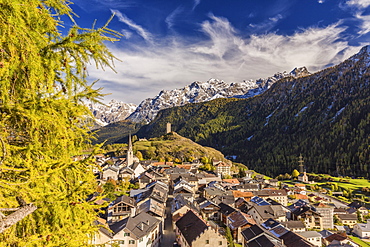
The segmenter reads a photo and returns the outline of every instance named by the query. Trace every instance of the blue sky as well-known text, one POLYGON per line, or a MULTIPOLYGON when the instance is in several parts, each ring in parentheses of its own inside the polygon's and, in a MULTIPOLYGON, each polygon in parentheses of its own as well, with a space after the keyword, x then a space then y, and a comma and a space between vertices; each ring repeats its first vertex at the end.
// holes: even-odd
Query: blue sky
MULTIPOLYGON (((116 73, 108 69, 96 70, 93 65, 89 67, 90 81, 100 80, 96 85, 104 88, 104 93, 112 93, 105 97, 105 102, 114 99, 129 103, 138 103, 149 97, 153 97, 163 89, 169 90, 182 87, 194 81, 206 81, 211 78, 232 82, 268 77, 277 72, 288 71, 301 66, 306 66, 311 73, 338 63, 359 51, 361 47, 368 44, 370 39, 370 0, 224 0, 73 0, 73 11, 80 17, 75 19, 81 27, 91 27, 93 21, 97 19, 97 25, 103 25, 114 12, 115 16, 108 26, 124 35, 119 42, 106 44, 119 60, 115 62, 116 73)), ((66 28, 71 23, 65 22, 66 28)))

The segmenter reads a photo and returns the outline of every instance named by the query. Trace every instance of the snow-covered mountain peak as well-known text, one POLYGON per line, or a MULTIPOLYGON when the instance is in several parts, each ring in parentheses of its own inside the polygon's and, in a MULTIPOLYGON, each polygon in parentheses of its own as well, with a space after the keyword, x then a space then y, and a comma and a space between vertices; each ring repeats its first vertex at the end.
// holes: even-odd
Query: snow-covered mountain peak
POLYGON ((248 98, 259 94, 267 90, 274 83, 280 79, 288 76, 299 77, 309 73, 305 67, 301 68, 296 68, 289 73, 285 72, 281 73, 277 73, 273 76, 265 79, 251 80, 245 80, 241 82, 236 82, 228 83, 221 80, 212 78, 205 82, 195 81, 189 85, 179 89, 169 90, 163 90, 156 96, 152 98, 149 98, 141 102, 135 111, 127 119, 137 122, 151 122, 160 110, 172 107, 186 105, 184 104, 203 102, 219 98, 229 98, 233 97, 242 98, 248 98))
POLYGON ((96 121, 99 125, 104 126, 110 123, 116 122, 119 121, 124 120, 133 112, 134 112, 137 107, 137 105, 130 103, 126 103, 112 99, 110 102, 105 105, 99 104, 88 104, 88 106, 90 110, 94 116, 96 121))
POLYGON ((366 46, 365 46, 362 48, 361 49, 359 53, 357 54, 367 54, 369 57, 370 53, 370 46, 368 45, 366 46))
POLYGON ((294 77, 301 77, 311 75, 311 74, 307 69, 306 67, 300 67, 298 68, 294 68, 289 74, 294 77))

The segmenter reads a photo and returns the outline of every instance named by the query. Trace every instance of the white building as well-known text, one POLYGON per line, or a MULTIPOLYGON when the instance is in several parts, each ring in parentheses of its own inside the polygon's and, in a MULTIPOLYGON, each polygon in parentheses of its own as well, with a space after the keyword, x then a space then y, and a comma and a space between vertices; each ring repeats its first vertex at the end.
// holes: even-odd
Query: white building
POLYGON ((358 223, 354 225, 353 229, 353 233, 360 237, 361 238, 370 238, 370 219, 368 219, 367 223, 358 223))
POLYGON ((104 246, 112 246, 115 244, 120 247, 158 247, 159 245, 162 234, 162 226, 161 221, 150 215, 146 213, 141 213, 133 217, 129 217, 113 224, 109 225, 109 229, 113 232, 111 232, 104 228, 99 229, 98 234, 93 238, 92 244, 100 245, 104 246))
POLYGON ((302 232, 296 233, 301 236, 309 242, 314 245, 317 246, 321 247, 322 245, 322 235, 316 231, 306 231, 302 232))

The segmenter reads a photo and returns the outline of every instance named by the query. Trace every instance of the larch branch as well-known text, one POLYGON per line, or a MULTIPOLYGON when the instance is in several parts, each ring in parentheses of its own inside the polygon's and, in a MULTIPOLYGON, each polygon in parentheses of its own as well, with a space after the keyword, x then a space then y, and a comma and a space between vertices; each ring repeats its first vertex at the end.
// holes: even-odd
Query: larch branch
POLYGON ((0 233, 4 232, 5 230, 9 228, 16 223, 35 211, 37 208, 36 206, 32 204, 28 204, 28 205, 21 207, 18 210, 7 216, 1 220, 0 221, 0 233))

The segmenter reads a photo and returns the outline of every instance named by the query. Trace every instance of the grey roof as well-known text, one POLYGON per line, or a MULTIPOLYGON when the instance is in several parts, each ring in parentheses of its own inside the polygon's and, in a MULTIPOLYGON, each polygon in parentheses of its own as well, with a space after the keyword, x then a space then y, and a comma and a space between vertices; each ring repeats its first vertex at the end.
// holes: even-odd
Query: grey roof
POLYGON ((347 206, 353 208, 358 209, 363 206, 358 202, 357 201, 353 202, 352 202, 347 206))
POLYGON ((175 190, 174 189, 173 194, 184 193, 188 193, 192 194, 194 192, 187 186, 183 185, 181 186, 175 190))
POLYGON ((97 220, 95 220, 94 223, 95 224, 99 226, 100 226, 99 231, 106 235, 107 236, 111 238, 113 237, 113 233, 109 230, 107 229, 105 225, 104 225, 100 222, 97 220))
POLYGON ((338 214, 337 217, 341 220, 356 220, 357 222, 357 218, 358 219, 356 214, 338 214))
POLYGON ((281 217, 286 215, 285 211, 284 211, 282 206, 277 205, 273 205, 257 206, 258 205, 252 207, 258 212, 258 213, 262 218, 266 220, 270 218, 276 218, 281 217))
POLYGON ((276 245, 267 238, 266 235, 262 235, 257 238, 247 243, 246 242, 246 247, 275 247, 276 245))
POLYGON ((321 234, 316 231, 303 231, 305 232, 300 232, 297 234, 305 238, 312 238, 317 237, 321 238, 322 236, 321 234))
POLYGON ((120 171, 119 170, 119 168, 115 166, 108 166, 104 168, 103 167, 103 172, 108 170, 112 170, 116 172, 120 171))
POLYGON ((161 217, 163 217, 165 213, 165 205, 157 201, 152 199, 148 199, 143 203, 139 205, 138 210, 139 213, 144 212, 148 213, 150 212, 155 215, 161 217))
POLYGON ((346 214, 347 212, 345 208, 334 208, 334 214, 346 214))
POLYGON ((241 232, 242 235, 245 239, 247 241, 251 240, 257 236, 265 232, 263 230, 259 225, 254 225, 250 227, 245 229, 241 232))
POLYGON ((225 192, 218 188, 214 187, 208 187, 203 190, 206 192, 207 192, 207 194, 211 196, 215 196, 220 195, 220 196, 224 195, 225 192))
POLYGON ((260 185, 256 183, 248 183, 246 184, 242 184, 236 185, 237 190, 238 189, 251 190, 258 190, 260 185))
POLYGON ((234 212, 236 211, 236 209, 232 207, 227 204, 223 203, 219 203, 221 204, 218 204, 220 208, 220 212, 225 215, 228 216, 234 212))
POLYGON ((168 187, 164 186, 164 185, 162 182, 156 181, 148 185, 147 184, 146 190, 144 190, 140 193, 134 195, 135 198, 138 203, 145 200, 149 198, 152 198, 162 203, 165 203, 167 199, 168 193, 168 187))
POLYGON ((258 225, 254 225, 250 227, 245 229, 241 232, 241 233, 244 238, 246 245, 244 246, 261 247, 269 246, 280 247, 285 247, 281 240, 272 233, 262 228, 262 227, 258 225))
MULTIPOLYGON (((171 213, 173 213, 177 210, 185 206, 187 206, 191 209, 196 211, 200 211, 195 207, 194 203, 193 203, 186 199, 187 197, 188 196, 183 194, 179 194, 172 200, 171 205, 171 213)), ((188 197, 191 198, 192 198, 192 196, 188 197)))
POLYGON ((313 245, 308 242, 298 235, 297 234, 290 231, 280 237, 284 242, 284 244, 288 247, 312 247, 313 245))
POLYGON ((243 227, 247 225, 253 225, 256 223, 252 218, 251 216, 241 212, 237 211, 236 213, 232 214, 228 217, 227 216, 229 223, 230 221, 229 226, 231 230, 234 230, 240 227, 243 227))
POLYGON ((268 196, 287 196, 287 192, 284 190, 283 189, 279 190, 274 190, 269 189, 265 190, 261 190, 253 192, 253 194, 261 197, 268 196))
POLYGON ((202 209, 208 208, 208 207, 212 206, 213 208, 217 208, 217 211, 221 208, 216 204, 209 200, 206 200, 199 204, 199 208, 202 209))
POLYGON ((333 234, 333 233, 327 230, 323 230, 319 232, 322 237, 325 238, 333 234))
POLYGON ((370 229, 370 223, 358 223, 357 226, 363 231, 368 231, 369 233, 370 229))
POLYGON ((346 210, 348 214, 352 214, 357 213, 357 209, 355 208, 349 208, 346 210))
POLYGON ((180 174, 183 175, 184 173, 188 173, 188 170, 184 169, 185 168, 174 167, 172 168, 170 168, 165 170, 165 174, 171 174, 170 176, 172 177, 172 173, 175 176, 179 176, 180 174))
POLYGON ((113 235, 117 234, 118 233, 124 229, 126 228, 128 220, 132 217, 128 217, 120 221, 114 223, 110 225, 109 224, 109 228, 113 231, 113 235))
POLYGON ((189 210, 184 216, 179 219, 176 223, 177 228, 178 228, 190 246, 191 246, 193 241, 198 237, 205 231, 209 228, 208 227, 206 223, 197 215, 191 210, 189 210))
POLYGON ((133 189, 131 190, 130 191, 130 197, 135 197, 140 194, 145 192, 149 189, 133 189))
POLYGON ((226 191, 224 195, 220 195, 216 196, 211 199, 210 199, 213 203, 217 204, 224 203, 228 205, 234 205, 235 201, 235 199, 231 191, 226 191))
POLYGON ((125 173, 134 174, 134 170, 132 170, 132 169, 128 167, 125 167, 121 169, 119 173, 121 174, 125 173))
POLYGON ((282 222, 282 226, 283 225, 290 229, 305 228, 305 224, 302 221, 298 220, 296 221, 290 221, 282 222))
POLYGON ((160 222, 161 221, 152 216, 146 213, 141 213, 133 217, 129 217, 123 220, 117 222, 111 225, 110 224, 110 229, 116 234, 121 231, 125 229, 132 233, 134 238, 139 239, 143 237, 152 231, 160 222))
POLYGON ((281 238, 281 237, 289 232, 291 232, 283 226, 279 224, 279 225, 275 227, 276 228, 270 230, 270 233, 274 235, 276 237, 281 238))
POLYGON ((309 203, 305 201, 300 199, 293 204, 289 205, 287 208, 295 215, 299 216, 309 211, 316 214, 320 215, 317 211, 315 207, 311 206, 309 203))
POLYGON ((134 162, 131 166, 130 168, 133 170, 135 170, 139 165, 142 166, 141 163, 137 162, 134 162))
POLYGON ((136 206, 136 202, 135 202, 134 198, 124 195, 118 197, 108 206, 111 207, 119 203, 123 202, 123 203, 133 207, 136 206))

